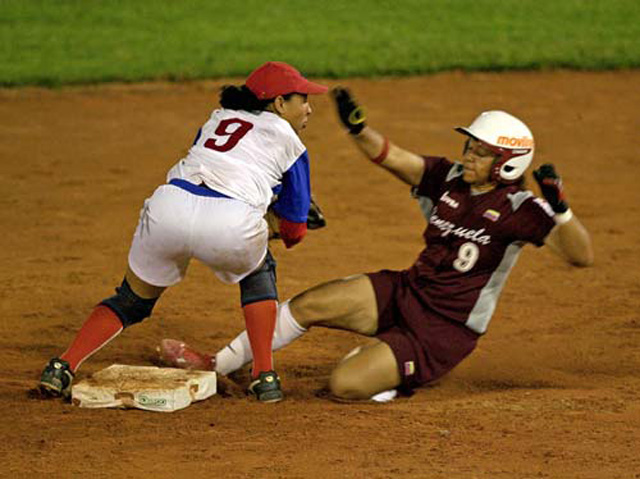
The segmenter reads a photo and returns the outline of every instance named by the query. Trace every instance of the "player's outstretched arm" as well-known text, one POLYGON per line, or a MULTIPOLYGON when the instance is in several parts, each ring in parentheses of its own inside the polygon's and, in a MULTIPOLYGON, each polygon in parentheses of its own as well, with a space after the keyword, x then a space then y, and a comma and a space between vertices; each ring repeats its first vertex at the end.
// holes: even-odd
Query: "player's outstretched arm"
POLYGON ((332 92, 340 120, 349 132, 351 137, 362 152, 373 162, 382 166, 404 182, 416 187, 421 181, 424 171, 424 161, 420 156, 403 149, 392 143, 380 133, 366 125, 366 116, 363 109, 356 101, 348 89, 344 88, 334 88, 332 92))
POLYGON ((556 214, 555 218, 557 224, 545 240, 545 244, 562 257, 573 265, 586 267, 592 265, 594 260, 594 255, 590 235, 586 229, 570 209, 565 197, 561 178, 556 172, 554 166, 550 164, 545 164, 533 172, 534 177, 540 187, 541 192, 556 214))
POLYGON ((570 220, 565 223, 557 225, 545 239, 545 244, 571 264, 583 267, 591 266, 594 261, 594 256, 589 233, 575 215, 570 220))

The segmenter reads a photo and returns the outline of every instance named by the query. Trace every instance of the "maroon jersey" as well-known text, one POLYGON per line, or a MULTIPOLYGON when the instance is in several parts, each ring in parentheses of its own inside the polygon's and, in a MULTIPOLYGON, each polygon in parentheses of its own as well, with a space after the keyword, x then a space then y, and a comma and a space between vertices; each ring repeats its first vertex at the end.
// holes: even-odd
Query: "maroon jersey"
POLYGON ((463 323, 475 332, 483 334, 486 330, 509 272, 516 262, 523 245, 528 242, 540 246, 555 224, 553 219, 554 213, 546 201, 514 185, 501 185, 487 193, 473 194, 469 185, 462 180, 463 166, 443 158, 425 157, 425 173, 415 192, 420 200, 423 211, 429 222, 424 234, 426 246, 415 263, 408 271, 409 284, 425 304, 444 317, 463 323))

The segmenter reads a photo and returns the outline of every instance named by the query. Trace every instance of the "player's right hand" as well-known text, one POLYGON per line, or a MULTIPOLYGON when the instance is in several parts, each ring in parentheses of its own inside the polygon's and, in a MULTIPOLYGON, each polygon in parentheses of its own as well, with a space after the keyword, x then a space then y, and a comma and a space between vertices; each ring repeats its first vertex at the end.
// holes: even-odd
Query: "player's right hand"
POLYGON ((355 100, 350 91, 346 88, 341 87, 337 87, 332 90, 332 96, 335 102, 340 119, 344 126, 348 129, 350 134, 356 135, 360 133, 365 126, 366 115, 364 110, 355 100))
POLYGON ((562 180, 555 170, 554 166, 551 164, 545 164, 533 171, 533 175, 539 186, 542 194, 554 211, 559 214, 566 212, 569 208, 564 193, 562 180))

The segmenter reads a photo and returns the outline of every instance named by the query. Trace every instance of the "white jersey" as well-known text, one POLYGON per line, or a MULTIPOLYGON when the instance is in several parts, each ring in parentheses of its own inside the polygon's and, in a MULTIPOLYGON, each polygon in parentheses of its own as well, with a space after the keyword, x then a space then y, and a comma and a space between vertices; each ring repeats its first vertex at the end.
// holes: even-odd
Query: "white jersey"
POLYGON ((265 213, 272 200, 274 187, 280 184, 284 173, 306 152, 306 148, 289 123, 272 112, 251 112, 226 109, 216 109, 201 129, 187 156, 171 168, 167 176, 167 181, 174 179, 183 179, 195 184, 204 183, 207 187, 231 197, 245 202, 265 213))

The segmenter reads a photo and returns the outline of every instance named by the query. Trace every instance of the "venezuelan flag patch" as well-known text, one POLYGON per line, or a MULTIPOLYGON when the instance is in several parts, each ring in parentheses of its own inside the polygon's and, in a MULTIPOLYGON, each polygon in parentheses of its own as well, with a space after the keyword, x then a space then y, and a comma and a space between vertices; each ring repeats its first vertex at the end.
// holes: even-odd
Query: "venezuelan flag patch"
POLYGON ((406 377, 415 373, 415 365, 413 361, 406 361, 404 364, 404 373, 406 377))
POLYGON ((500 215, 501 214, 497 211, 492 209, 489 209, 484 212, 483 217, 490 220, 490 221, 495 222, 499 219, 500 215))

